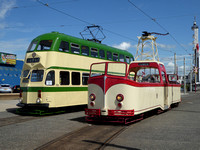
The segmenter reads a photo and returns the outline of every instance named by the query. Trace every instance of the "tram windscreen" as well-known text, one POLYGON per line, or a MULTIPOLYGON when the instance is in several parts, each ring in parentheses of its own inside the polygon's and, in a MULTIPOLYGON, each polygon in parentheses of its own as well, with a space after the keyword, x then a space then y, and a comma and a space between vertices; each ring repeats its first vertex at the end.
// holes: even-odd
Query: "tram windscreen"
POLYGON ((93 64, 91 68, 91 75, 90 76, 92 77, 97 76, 101 76, 99 75, 105 74, 105 63, 101 63, 99 64, 93 64))
POLYGON ((136 75, 136 79, 135 77, 136 82, 140 82, 153 83, 160 83, 160 79, 159 70, 156 68, 145 68, 141 67, 137 68, 134 68, 136 69, 129 72, 129 77, 131 73, 137 74, 136 75))
POLYGON ((37 48, 37 50, 50 50, 51 46, 53 41, 51 40, 41 40, 37 48))
POLYGON ((23 77, 26 78, 27 78, 28 74, 29 76, 29 71, 31 70, 24 70, 23 73, 23 77))
POLYGON ((30 45, 29 46, 27 51, 34 51, 35 48, 38 42, 39 41, 32 41, 30 45))
POLYGON ((32 73, 31 78, 31 82, 39 82, 43 80, 43 78, 44 70, 33 70, 32 73))
POLYGON ((124 63, 108 63, 108 67, 107 74, 111 75, 120 76, 125 76, 126 74, 126 64, 124 63))

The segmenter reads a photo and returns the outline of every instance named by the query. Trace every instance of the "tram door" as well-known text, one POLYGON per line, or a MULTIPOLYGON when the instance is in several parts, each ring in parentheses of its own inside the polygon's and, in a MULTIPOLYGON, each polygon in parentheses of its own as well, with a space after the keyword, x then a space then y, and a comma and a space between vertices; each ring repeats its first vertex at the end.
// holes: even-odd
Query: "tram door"
POLYGON ((169 94, 169 90, 167 85, 166 74, 163 70, 162 72, 162 78, 164 86, 163 91, 164 89, 164 109, 168 109, 169 106, 168 105, 169 94))

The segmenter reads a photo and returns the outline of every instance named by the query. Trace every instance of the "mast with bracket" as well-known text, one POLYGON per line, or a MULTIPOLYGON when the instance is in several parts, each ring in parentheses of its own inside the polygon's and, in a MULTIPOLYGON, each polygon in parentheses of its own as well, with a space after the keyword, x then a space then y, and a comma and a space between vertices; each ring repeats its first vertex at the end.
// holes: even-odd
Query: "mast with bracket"
POLYGON ((150 32, 144 31, 143 32, 142 36, 138 37, 139 41, 138 42, 137 49, 136 53, 135 60, 148 60, 159 61, 158 51, 156 41, 157 37, 156 37, 151 34, 162 35, 166 35, 170 33, 162 34, 154 32, 150 32))

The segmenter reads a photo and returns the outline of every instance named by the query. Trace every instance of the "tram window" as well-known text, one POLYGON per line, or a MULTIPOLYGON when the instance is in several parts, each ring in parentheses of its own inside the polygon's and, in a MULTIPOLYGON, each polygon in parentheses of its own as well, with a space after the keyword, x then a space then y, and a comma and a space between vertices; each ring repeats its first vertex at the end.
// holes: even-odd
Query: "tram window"
POLYGON ((89 47, 87 46, 83 46, 81 47, 82 53, 82 55, 89 56, 89 47))
POLYGON ((119 56, 119 60, 120 62, 124 62, 124 55, 120 54, 119 56))
POLYGON ((69 52, 69 43, 65 41, 61 41, 59 48, 59 51, 69 52))
POLYGON ((46 77, 46 79, 45 84, 48 85, 54 85, 55 83, 55 71, 49 71, 46 77))
POLYGON ((105 51, 103 50, 99 50, 99 57, 102 59, 106 58, 105 57, 105 51))
POLYGON ((80 72, 72 72, 72 85, 80 85, 80 72))
POLYGON ((108 51, 107 52, 107 60, 112 60, 112 52, 108 51))
POLYGON ((159 72, 157 68, 143 68, 139 69, 139 68, 134 70, 136 71, 135 74, 137 75, 136 78, 136 82, 140 82, 153 83, 160 83, 160 77, 159 72))
POLYGON ((41 40, 38 46, 37 50, 50 50, 51 46, 53 41, 51 40, 41 40))
POLYGON ((165 72, 162 71, 161 75, 162 73, 162 77, 163 83, 167 83, 166 82, 165 72))
POLYGON ((23 77, 25 77, 25 79, 28 75, 30 70, 24 70, 23 73, 23 77))
POLYGON ((89 73, 82 73, 82 85, 88 85, 88 83, 89 73))
POLYGON ((124 63, 108 63, 107 70, 107 74, 110 75, 121 76, 125 76, 126 74, 126 64, 124 63))
POLYGON ((98 57, 98 50, 95 48, 91 48, 91 56, 94 57, 98 57))
POLYGON ((113 61, 118 61, 118 54, 114 53, 113 54, 113 61))
POLYGON ((31 78, 31 82, 39 82, 43 80, 43 78, 44 70, 33 70, 32 73, 31 78))
POLYGON ((80 48, 78 44, 71 43, 71 52, 76 54, 80 54, 80 48))
POLYGON ((29 46, 27 51, 33 51, 35 48, 38 42, 39 41, 35 41, 31 42, 31 44, 29 46))
POLYGON ((60 85, 69 85, 70 81, 70 75, 68 71, 60 71, 60 85))
POLYGON ((128 56, 126 56, 126 62, 129 63, 130 63, 130 57, 128 56))
POLYGON ((100 76, 104 74, 105 74, 105 63, 102 63, 98 64, 93 64, 91 68, 91 75, 92 77, 96 76, 100 76))
POLYGON ((131 61, 134 61, 133 57, 131 57, 131 61))

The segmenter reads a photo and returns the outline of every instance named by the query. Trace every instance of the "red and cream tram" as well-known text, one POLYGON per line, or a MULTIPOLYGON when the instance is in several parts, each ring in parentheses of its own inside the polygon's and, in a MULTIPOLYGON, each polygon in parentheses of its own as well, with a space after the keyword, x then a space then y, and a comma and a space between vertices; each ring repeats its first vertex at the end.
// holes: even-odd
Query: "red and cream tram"
POLYGON ((90 72, 90 77, 88 81, 88 107, 85 111, 87 121, 104 121, 115 122, 128 123, 132 121, 136 117, 153 110, 165 110, 169 109, 173 105, 178 106, 181 100, 180 91, 180 84, 177 83, 177 75, 167 75, 165 68, 163 63, 156 61, 133 61, 128 68, 128 64, 124 63, 116 62, 118 63, 111 62, 95 63, 91 65, 90 72))

